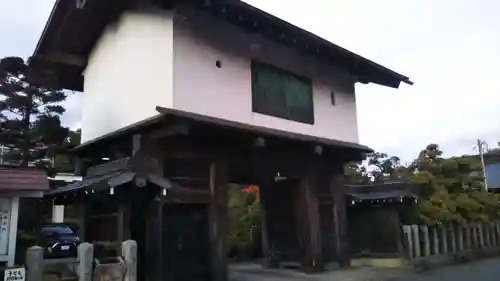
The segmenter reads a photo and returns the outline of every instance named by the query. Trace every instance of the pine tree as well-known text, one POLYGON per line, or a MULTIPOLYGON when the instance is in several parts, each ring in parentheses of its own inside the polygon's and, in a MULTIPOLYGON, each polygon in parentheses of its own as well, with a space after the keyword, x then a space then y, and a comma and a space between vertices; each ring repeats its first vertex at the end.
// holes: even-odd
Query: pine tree
POLYGON ((45 78, 43 83, 39 83, 43 80, 32 71, 23 59, 18 57, 6 57, 0 60, 0 144, 5 148, 3 157, 5 161, 26 166, 33 164, 47 167, 50 160, 59 150, 67 145, 68 129, 61 125, 60 116, 66 111, 60 104, 66 99, 66 95, 61 89, 49 86, 50 82, 45 78))

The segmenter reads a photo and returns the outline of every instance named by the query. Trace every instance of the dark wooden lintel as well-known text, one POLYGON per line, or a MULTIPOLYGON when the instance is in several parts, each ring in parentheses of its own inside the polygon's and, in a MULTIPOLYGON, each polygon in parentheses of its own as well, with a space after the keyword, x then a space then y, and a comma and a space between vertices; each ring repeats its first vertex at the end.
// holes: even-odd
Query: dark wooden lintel
POLYGON ((167 195, 160 200, 170 203, 178 203, 199 204, 208 204, 210 201, 210 192, 203 190, 186 189, 180 190, 176 188, 168 190, 167 195))

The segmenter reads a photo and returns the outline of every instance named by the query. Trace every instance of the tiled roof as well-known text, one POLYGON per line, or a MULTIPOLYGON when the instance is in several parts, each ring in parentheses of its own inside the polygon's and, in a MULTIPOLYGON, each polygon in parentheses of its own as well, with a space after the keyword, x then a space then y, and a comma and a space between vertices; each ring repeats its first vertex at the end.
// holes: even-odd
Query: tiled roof
POLYGON ((46 172, 43 170, 32 168, 23 168, 12 166, 0 166, 0 192, 13 191, 44 191, 49 190, 49 183, 47 177, 46 172))

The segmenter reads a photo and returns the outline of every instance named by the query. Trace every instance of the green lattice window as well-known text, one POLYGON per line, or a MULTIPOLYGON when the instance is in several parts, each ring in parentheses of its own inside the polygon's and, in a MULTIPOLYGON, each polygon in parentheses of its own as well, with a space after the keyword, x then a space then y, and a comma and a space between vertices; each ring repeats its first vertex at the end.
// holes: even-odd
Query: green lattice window
POLYGON ((254 112, 305 123, 314 124, 314 115, 311 80, 260 62, 252 61, 252 103, 254 112))

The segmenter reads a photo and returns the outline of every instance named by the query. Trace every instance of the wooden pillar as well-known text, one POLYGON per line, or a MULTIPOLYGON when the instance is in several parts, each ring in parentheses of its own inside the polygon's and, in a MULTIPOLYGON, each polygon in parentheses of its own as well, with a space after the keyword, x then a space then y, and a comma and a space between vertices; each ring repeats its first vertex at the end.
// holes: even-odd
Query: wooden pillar
POLYGON ((227 179, 227 174, 225 162, 219 160, 210 164, 210 192, 209 215, 209 235, 211 250, 211 269, 212 281, 224 281, 228 280, 227 263, 227 179))
POLYGON ((310 165, 310 167, 303 175, 299 186, 297 211, 299 230, 299 240, 302 247, 302 269, 308 273, 323 271, 324 267, 322 256, 322 248, 320 228, 320 221, 319 204, 317 194, 318 190, 317 186, 318 182, 318 171, 316 165, 310 165))
POLYGON ((131 235, 130 228, 130 221, 131 215, 130 210, 130 206, 125 203, 120 203, 118 207, 118 227, 117 231, 118 231, 117 235, 118 253, 121 253, 122 247, 122 243, 130 239, 130 233, 131 235))
POLYGON ((146 281, 158 281, 163 280, 163 270, 164 262, 169 262, 163 260, 163 203, 159 200, 152 200, 149 206, 148 215, 146 223, 146 236, 147 234, 146 242, 145 257, 146 277, 146 281))
POLYGON ((269 231, 268 224, 268 207, 267 207, 269 203, 267 194, 269 186, 269 184, 262 185, 262 183, 259 187, 260 205, 261 206, 260 213, 261 222, 260 220, 261 243, 261 247, 262 255, 264 259, 264 264, 262 265, 266 268, 274 268, 279 267, 279 263, 275 255, 271 250, 272 246, 271 244, 269 231))
POLYGON ((330 175, 329 180, 330 192, 334 202, 333 207, 333 213, 335 233, 335 242, 337 259, 342 267, 346 267, 350 265, 349 243, 348 236, 347 213, 345 197, 346 193, 345 180, 343 173, 341 169, 336 169, 330 175))

